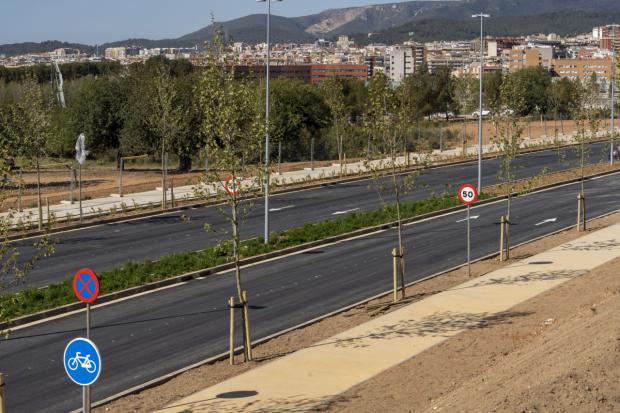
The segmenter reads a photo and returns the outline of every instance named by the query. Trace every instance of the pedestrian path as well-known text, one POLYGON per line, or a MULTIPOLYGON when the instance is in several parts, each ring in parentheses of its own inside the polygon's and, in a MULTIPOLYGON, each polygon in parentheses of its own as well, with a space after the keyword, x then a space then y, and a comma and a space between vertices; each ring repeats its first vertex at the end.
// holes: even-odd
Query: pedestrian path
MULTIPOLYGON (((118 213, 127 210, 145 208, 156 208, 162 202, 162 187, 148 191, 126 194, 123 198, 116 194, 112 194, 108 197, 83 200, 82 205, 82 213, 84 217, 94 217, 114 211, 118 213)), ((273 173, 270 178, 272 185, 284 185, 309 182, 325 179, 338 177, 340 173, 340 164, 333 164, 328 166, 285 172, 281 174, 273 173)), ((436 150, 430 154, 409 153, 409 160, 404 156, 397 157, 396 163, 400 166, 406 166, 418 164, 437 164, 463 155, 463 148, 442 151, 436 150)), ((45 224, 49 220, 60 222, 70 219, 75 220, 80 214, 79 203, 76 201, 72 203, 64 202, 49 206, 49 214, 46 206, 42 206, 42 217, 45 224)), ((213 196, 224 190, 222 183, 215 183, 198 188, 194 185, 174 187, 174 196, 176 200, 203 199, 207 196, 213 196)), ((35 227, 38 221, 38 207, 24 209, 20 212, 14 211, 0 214, 0 219, 11 217, 14 226, 35 227)), ((370 162, 360 161, 343 165, 344 174, 352 176, 386 167, 386 160, 374 160, 370 162)), ((526 140, 521 144, 524 148, 538 146, 552 142, 555 138, 547 137, 542 137, 538 139, 526 140)), ((242 182, 243 188, 256 187, 260 184, 256 178, 249 177, 242 182)), ((497 151, 497 147, 493 145, 486 145, 482 148, 484 153, 497 151)), ((477 147, 468 147, 467 152, 469 156, 477 154, 477 147)), ((572 138, 568 135, 561 135, 558 140, 567 142, 572 138)), ((167 193, 168 204, 172 198, 172 192, 169 187, 167 193)))
POLYGON ((578 239, 513 264, 377 318, 297 352, 256 368, 176 402, 161 410, 166 413, 179 412, 276 412, 307 411, 322 405, 356 385, 468 329, 482 325, 505 323, 522 315, 510 310, 516 305, 562 284, 620 256, 620 224, 585 235, 578 239))

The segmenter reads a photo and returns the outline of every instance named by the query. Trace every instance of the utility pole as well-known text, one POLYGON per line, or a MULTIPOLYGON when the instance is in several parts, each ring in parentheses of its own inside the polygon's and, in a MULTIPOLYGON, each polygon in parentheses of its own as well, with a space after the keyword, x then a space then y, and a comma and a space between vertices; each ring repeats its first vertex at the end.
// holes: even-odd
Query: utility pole
MULTIPOLYGON (((264 197, 264 243, 269 244, 269 208, 270 174, 269 168, 270 158, 270 148, 269 144, 270 140, 270 131, 269 133, 270 123, 269 119, 270 113, 270 68, 271 52, 270 29, 271 7, 271 0, 255 0, 258 2, 266 2, 268 6, 267 21, 267 45, 266 68, 266 123, 265 146, 264 197)), ((281 2, 283 0, 273 0, 281 2)))
POLYGON ((479 84, 479 109, 478 142, 478 182, 477 189, 480 194, 482 191, 482 166, 483 144, 482 138, 483 134, 483 79, 484 57, 483 22, 484 18, 490 18, 488 14, 479 13, 479 14, 472 15, 472 18, 480 18, 480 61, 479 84))
POLYGON ((610 139, 611 143, 610 148, 610 163, 613 167, 614 161, 614 146, 615 124, 615 81, 616 61, 615 32, 616 26, 614 23, 612 26, 612 37, 611 41, 612 53, 611 83, 611 134, 610 139))

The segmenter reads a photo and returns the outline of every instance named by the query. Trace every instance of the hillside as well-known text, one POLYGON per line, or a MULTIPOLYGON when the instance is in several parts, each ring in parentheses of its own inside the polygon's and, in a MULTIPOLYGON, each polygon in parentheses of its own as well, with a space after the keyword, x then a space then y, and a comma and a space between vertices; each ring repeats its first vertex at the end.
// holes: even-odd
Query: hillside
MULTIPOLYGON (((264 42, 266 34, 266 15, 262 14, 255 14, 226 22, 216 23, 219 26, 223 27, 226 37, 238 41, 250 43, 264 42)), ((292 19, 284 17, 272 15, 271 20, 271 37, 274 42, 304 42, 314 39, 313 35, 306 32, 304 26, 292 19)), ((213 38, 213 30, 212 26, 208 26, 178 39, 182 41, 189 41, 201 43, 213 38)))
POLYGON ((32 53, 36 53, 52 51, 59 48, 67 48, 78 49, 84 52, 91 53, 94 51, 94 47, 89 45, 63 42, 59 41, 51 40, 38 43, 32 42, 9 44, 4 44, 0 45, 0 53, 9 56, 32 53))
MULTIPOLYGON (((539 15, 498 17, 485 21, 485 33, 494 36, 514 36, 545 33, 554 33, 564 36, 589 32, 593 27, 603 25, 616 20, 620 20, 620 12, 608 13, 589 13, 564 11, 539 15)), ((479 20, 474 19, 457 21, 444 19, 430 19, 410 22, 392 29, 374 33, 370 36, 366 33, 359 33, 352 36, 356 43, 361 45, 375 43, 395 44, 411 39, 421 42, 441 40, 456 40, 471 39, 479 37, 479 20)))
MULTIPOLYGON (((307 42, 319 38, 333 39, 339 35, 354 35, 359 42, 368 42, 368 34, 373 33, 372 41, 395 42, 407 39, 409 32, 414 32, 417 40, 456 39, 469 39, 477 36, 476 23, 472 21, 471 15, 482 11, 494 16, 488 22, 489 32, 498 35, 518 35, 553 32, 564 34, 589 31, 593 26, 611 23, 620 12, 620 1, 616 0, 439 0, 435 1, 424 0, 327 10, 317 14, 292 18, 272 16, 272 41, 277 42, 307 42)), ((265 14, 254 14, 216 24, 223 26, 227 38, 248 43, 265 42, 266 18, 265 14)), ((212 38, 213 28, 208 26, 176 39, 151 40, 147 39, 130 39, 101 45, 100 48, 124 45, 140 45, 146 47, 191 47, 202 44, 212 38)), ((93 51, 93 46, 63 43, 56 40, 40 43, 27 43, 0 45, 0 54, 10 55, 48 51, 60 47, 75 47, 85 51, 93 51)))

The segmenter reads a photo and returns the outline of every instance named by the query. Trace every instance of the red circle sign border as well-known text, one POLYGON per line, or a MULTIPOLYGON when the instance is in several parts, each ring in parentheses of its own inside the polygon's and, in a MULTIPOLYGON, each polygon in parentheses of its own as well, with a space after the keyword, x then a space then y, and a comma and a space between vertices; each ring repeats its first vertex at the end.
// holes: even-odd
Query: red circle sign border
POLYGON ((464 184, 459 190, 458 195, 459 199, 463 204, 467 205, 471 205, 475 203, 477 201, 478 197, 478 193, 474 185, 470 184, 464 184), (474 192, 474 197, 472 201, 465 201, 462 196, 462 191, 465 189, 470 189, 474 192))
POLYGON ((73 287, 74 293, 79 300, 85 303, 91 303, 95 301, 98 297, 100 289, 100 286, 98 278, 95 272, 91 269, 87 268, 83 268, 76 272, 73 279, 73 287), (91 276, 95 283, 95 290, 90 298, 86 299, 82 297, 78 291, 77 286, 78 277, 83 274, 87 274, 91 276))
POLYGON ((230 184, 233 180, 233 178, 231 175, 226 182, 225 188, 227 192, 231 195, 236 195, 240 193, 241 187, 241 179, 237 177, 236 180, 238 183, 239 184, 235 186, 236 190, 234 191, 233 192, 230 188, 230 184))

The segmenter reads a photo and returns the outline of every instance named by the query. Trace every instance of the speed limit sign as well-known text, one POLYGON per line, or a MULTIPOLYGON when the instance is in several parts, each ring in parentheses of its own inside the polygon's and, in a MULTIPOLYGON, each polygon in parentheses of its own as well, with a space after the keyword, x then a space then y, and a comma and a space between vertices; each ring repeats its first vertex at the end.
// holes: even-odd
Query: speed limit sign
POLYGON ((462 204, 471 205, 477 201, 478 195, 476 188, 470 184, 465 184, 460 188, 458 196, 462 204))
POLYGON ((231 196, 239 194, 239 193, 241 189, 241 179, 237 177, 233 179, 231 175, 227 180, 225 184, 225 188, 226 190, 231 196))

